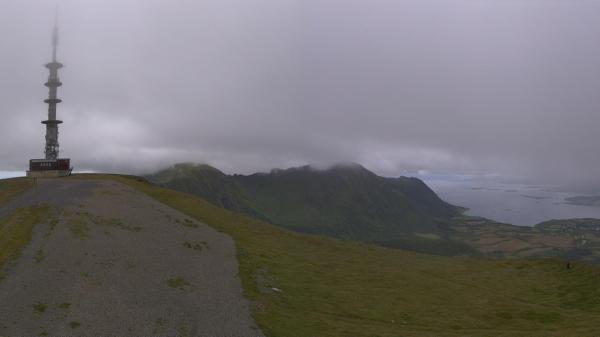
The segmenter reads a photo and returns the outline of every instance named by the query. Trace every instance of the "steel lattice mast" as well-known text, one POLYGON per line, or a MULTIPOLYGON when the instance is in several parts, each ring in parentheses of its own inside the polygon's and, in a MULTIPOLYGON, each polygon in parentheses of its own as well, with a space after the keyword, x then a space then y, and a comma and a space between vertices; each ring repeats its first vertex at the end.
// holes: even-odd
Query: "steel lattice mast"
POLYGON ((61 63, 57 61, 57 49, 59 41, 58 30, 58 26, 56 22, 53 32, 52 41, 53 52, 52 50, 52 61, 46 65, 50 72, 48 80, 45 84, 49 89, 49 97, 44 102, 48 104, 48 119, 41 123, 46 125, 46 134, 45 138, 46 142, 45 149, 45 158, 49 160, 54 160, 58 159, 59 155, 58 130, 58 124, 62 124, 62 121, 56 119, 57 104, 62 102, 62 100, 57 98, 57 90, 62 84, 58 76, 58 70, 64 66, 61 63))
POLYGON ((57 119, 57 104, 62 102, 57 96, 57 91, 62 85, 57 72, 64 66, 57 60, 57 49, 59 42, 59 38, 57 20, 57 14, 55 17, 55 23, 52 36, 52 61, 45 66, 49 71, 49 77, 45 84, 49 91, 48 98, 44 100, 48 105, 48 119, 41 122, 46 126, 45 145, 45 159, 29 159, 29 169, 27 172, 27 176, 35 179, 40 178, 56 178, 70 175, 73 169, 70 165, 70 158, 59 158, 58 125, 63 122, 57 119))

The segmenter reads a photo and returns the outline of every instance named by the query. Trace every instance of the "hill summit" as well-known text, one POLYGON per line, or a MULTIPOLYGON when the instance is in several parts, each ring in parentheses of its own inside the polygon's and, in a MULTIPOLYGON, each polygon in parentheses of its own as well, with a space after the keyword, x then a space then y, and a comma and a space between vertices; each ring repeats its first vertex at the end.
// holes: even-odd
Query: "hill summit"
POLYGON ((185 163, 173 166, 146 177, 151 181, 162 186, 201 196, 215 205, 231 210, 242 212, 277 225, 300 232, 324 235, 346 239, 397 245, 401 242, 426 239, 428 235, 442 236, 449 228, 450 219, 459 215, 462 209, 442 201, 421 179, 407 177, 389 178, 379 176, 358 164, 339 164, 323 169, 307 166, 284 169, 274 169, 267 173, 257 173, 249 175, 228 175, 209 165, 185 163))

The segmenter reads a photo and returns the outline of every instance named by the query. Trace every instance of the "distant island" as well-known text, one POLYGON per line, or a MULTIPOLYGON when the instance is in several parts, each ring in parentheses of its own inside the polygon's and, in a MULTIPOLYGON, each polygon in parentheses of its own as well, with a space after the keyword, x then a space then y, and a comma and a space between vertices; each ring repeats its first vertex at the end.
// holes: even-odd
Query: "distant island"
POLYGON ((523 195, 521 196, 523 197, 536 200, 542 200, 546 199, 546 197, 540 196, 523 195))
POLYGON ((575 197, 565 198, 566 202, 571 205, 587 206, 600 207, 600 196, 579 196, 575 197))

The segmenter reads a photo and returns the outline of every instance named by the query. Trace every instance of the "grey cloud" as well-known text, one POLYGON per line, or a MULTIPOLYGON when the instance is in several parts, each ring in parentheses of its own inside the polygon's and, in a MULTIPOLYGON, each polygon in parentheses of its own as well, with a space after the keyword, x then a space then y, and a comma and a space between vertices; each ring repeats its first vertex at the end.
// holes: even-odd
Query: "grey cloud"
MULTIPOLYGON (((598 45, 600 4, 594 1, 550 0, 507 1, 503 0, 210 0, 204 1, 112 0, 61 0, 61 35, 60 58, 65 64, 59 117, 65 121, 61 129, 61 150, 78 168, 139 173, 180 161, 208 162, 231 172, 248 172, 308 163, 321 164, 356 161, 386 176, 420 171, 463 174, 493 173, 570 183, 596 182, 596 169, 600 163, 598 126, 600 122, 600 49, 598 45)), ((52 1, 4 0, 0 20, 0 72, 5 80, 0 82, 2 170, 24 169, 29 158, 42 155, 43 142, 44 95, 45 63, 50 56, 49 41, 53 7, 52 1)))

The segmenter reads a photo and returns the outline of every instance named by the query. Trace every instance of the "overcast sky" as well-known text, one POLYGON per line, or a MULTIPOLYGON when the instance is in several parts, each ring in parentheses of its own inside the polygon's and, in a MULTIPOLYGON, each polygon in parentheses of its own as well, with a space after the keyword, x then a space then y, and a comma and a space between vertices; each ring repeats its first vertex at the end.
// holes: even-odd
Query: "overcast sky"
MULTIPOLYGON (((182 161, 207 162, 229 172, 247 173, 271 168, 307 164, 325 165, 336 162, 358 162, 383 175, 415 174, 418 170, 446 174, 492 174, 567 182, 596 182, 600 160, 600 1, 566 0, 80 0, 60 0, 61 43, 58 58, 67 66, 61 71, 63 103, 59 105, 61 155, 70 158, 77 169, 141 173, 182 161)), ((25 170, 28 159, 43 156, 45 107, 47 69, 41 66, 49 60, 54 1, 28 0, 0 0, 0 94, 1 170, 25 170)))

